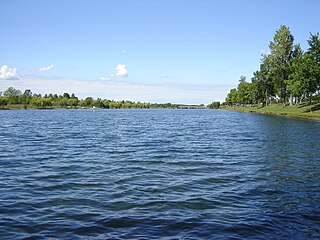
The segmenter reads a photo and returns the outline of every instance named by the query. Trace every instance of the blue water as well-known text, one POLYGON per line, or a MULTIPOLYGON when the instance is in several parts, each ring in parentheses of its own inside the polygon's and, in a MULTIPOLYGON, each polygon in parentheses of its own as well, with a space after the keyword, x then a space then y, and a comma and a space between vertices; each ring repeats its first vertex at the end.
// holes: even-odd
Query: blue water
POLYGON ((14 111, 0 111, 0 239, 316 239, 320 237, 320 121, 212 110, 20 110, 14 111))

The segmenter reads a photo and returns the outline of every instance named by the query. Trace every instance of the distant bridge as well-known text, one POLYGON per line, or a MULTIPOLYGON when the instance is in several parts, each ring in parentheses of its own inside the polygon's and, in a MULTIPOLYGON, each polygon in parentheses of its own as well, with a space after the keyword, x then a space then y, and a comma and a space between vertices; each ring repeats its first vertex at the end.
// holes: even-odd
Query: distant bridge
POLYGON ((208 108, 204 105, 203 104, 199 105, 190 105, 180 104, 182 105, 178 105, 177 108, 180 109, 205 109, 208 108))

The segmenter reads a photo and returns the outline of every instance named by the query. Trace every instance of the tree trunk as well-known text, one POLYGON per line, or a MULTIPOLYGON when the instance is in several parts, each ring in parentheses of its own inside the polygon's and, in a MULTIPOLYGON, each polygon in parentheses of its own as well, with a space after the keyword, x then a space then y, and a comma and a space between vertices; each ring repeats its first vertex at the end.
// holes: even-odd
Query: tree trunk
POLYGON ((265 99, 266 97, 265 103, 266 108, 268 105, 268 92, 266 88, 266 94, 265 99))
POLYGON ((293 104, 293 98, 292 93, 290 93, 289 102, 290 102, 290 106, 294 105, 293 104))
POLYGON ((309 101, 310 105, 312 101, 311 97, 312 99, 312 94, 309 94, 309 101))

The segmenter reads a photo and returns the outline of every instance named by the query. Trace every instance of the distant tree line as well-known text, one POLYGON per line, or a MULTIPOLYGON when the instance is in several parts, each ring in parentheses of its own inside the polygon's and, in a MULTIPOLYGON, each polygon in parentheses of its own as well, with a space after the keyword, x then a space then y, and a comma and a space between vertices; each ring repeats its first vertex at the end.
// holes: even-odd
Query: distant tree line
POLYGON ((0 107, 4 107, 8 105, 13 106, 19 105, 26 109, 31 107, 32 108, 90 108, 94 107, 101 108, 107 108, 118 109, 123 108, 127 109, 132 108, 177 108, 181 106, 176 104, 166 103, 159 104, 157 103, 133 102, 131 101, 117 101, 99 98, 95 99, 91 97, 87 97, 83 99, 80 99, 73 94, 65 93, 63 95, 51 94, 46 94, 42 96, 41 94, 33 94, 30 90, 26 90, 22 93, 19 89, 17 89, 10 87, 5 91, 3 92, 3 96, 0 96, 0 107))
POLYGON ((310 33, 310 37, 308 41, 309 48, 304 52, 299 44, 294 44, 294 38, 288 27, 282 25, 275 33, 273 40, 269 45, 270 53, 262 55, 260 69, 254 72, 251 82, 247 82, 245 77, 241 75, 237 88, 231 89, 226 98, 226 104, 233 106, 241 104, 261 104, 265 106, 272 102, 287 104, 299 104, 305 101, 320 100, 320 42, 319 33, 315 34, 310 33))
POLYGON ((220 107, 220 102, 219 101, 215 101, 213 102, 207 106, 207 108, 212 109, 219 109, 220 107))

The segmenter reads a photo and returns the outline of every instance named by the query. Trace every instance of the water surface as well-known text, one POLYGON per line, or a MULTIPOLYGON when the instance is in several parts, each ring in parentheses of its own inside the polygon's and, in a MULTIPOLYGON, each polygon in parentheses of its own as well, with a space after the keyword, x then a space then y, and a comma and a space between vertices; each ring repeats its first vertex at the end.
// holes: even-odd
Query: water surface
POLYGON ((315 239, 320 237, 320 122, 316 120, 304 120, 281 117, 211 110, 28 110, 0 111, 0 239, 163 239, 315 239))

